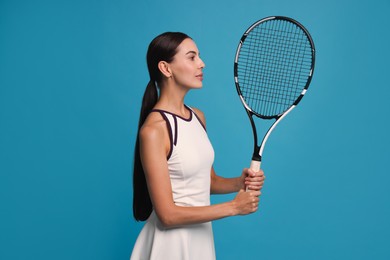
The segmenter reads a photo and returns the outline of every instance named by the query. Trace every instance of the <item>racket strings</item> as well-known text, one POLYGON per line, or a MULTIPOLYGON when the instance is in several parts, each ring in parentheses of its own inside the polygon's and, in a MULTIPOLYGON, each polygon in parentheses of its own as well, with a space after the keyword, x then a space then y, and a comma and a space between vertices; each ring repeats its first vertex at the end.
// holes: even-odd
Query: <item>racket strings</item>
POLYGON ((248 105, 256 112, 264 116, 273 116, 281 114, 291 106, 301 94, 305 86, 310 73, 312 60, 311 53, 311 45, 305 33, 299 27, 292 23, 285 21, 274 20, 271 22, 265 22, 252 29, 245 39, 241 47, 237 69, 239 83, 242 95, 248 105))

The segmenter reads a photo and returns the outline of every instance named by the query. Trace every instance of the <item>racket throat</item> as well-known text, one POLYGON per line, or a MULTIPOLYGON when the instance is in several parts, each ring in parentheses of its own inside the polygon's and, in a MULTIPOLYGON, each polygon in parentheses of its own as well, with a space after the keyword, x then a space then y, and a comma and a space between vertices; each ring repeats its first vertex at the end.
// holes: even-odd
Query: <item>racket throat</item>
POLYGON ((252 161, 256 161, 261 162, 262 157, 260 153, 260 146, 256 145, 258 144, 258 140, 256 127, 253 119, 253 115, 252 113, 248 111, 248 108, 246 111, 248 116, 250 120, 251 125, 253 133, 254 141, 254 146, 252 158, 252 161))
POLYGON ((253 161, 257 161, 261 162, 262 158, 262 156, 260 154, 260 147, 255 144, 254 151, 253 156, 252 154, 252 159, 253 161))

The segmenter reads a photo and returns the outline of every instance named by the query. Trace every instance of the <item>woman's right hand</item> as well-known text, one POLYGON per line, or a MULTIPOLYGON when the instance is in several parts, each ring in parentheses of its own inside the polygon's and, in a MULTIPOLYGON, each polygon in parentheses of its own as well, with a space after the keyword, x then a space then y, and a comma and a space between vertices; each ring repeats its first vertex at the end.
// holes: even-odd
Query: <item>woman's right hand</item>
POLYGON ((261 193, 260 191, 250 191, 246 192, 242 189, 241 189, 236 196, 232 202, 234 210, 235 210, 235 215, 245 215, 253 213, 257 211, 259 202, 259 197, 261 193))

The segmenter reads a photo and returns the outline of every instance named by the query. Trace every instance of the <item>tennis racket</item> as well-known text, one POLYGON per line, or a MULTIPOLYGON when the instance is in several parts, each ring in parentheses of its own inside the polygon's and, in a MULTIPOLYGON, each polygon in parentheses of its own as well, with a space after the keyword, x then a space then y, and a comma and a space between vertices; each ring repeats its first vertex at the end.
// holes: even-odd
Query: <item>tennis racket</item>
POLYGON ((249 27, 242 36, 236 52, 234 64, 234 79, 238 94, 250 120, 254 138, 254 149, 250 168, 256 172, 260 170, 264 146, 271 133, 279 122, 298 105, 308 89, 313 75, 315 60, 315 49, 313 41, 308 31, 298 22, 288 17, 272 16, 259 20, 249 27), (273 120, 259 145, 256 127, 253 116, 266 120, 273 120))

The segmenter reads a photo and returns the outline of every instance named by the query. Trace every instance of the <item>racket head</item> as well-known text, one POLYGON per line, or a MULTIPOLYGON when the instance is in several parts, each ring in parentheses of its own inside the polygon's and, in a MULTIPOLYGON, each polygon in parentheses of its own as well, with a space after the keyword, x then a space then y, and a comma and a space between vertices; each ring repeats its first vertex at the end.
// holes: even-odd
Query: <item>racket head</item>
POLYGON ((277 119, 292 107, 298 104, 306 92, 310 84, 314 72, 315 56, 315 49, 313 40, 306 28, 294 19, 288 17, 278 16, 270 16, 262 19, 256 22, 247 29, 241 38, 240 42, 237 49, 234 64, 234 78, 237 91, 244 106, 248 112, 264 119, 277 119))

